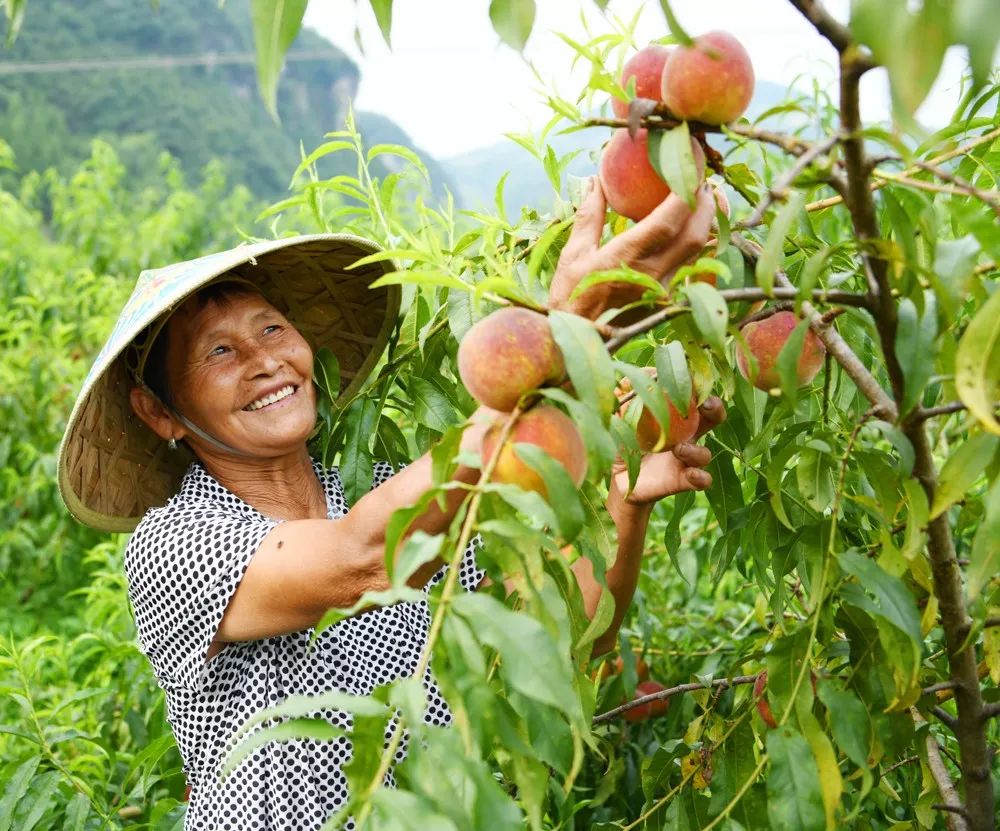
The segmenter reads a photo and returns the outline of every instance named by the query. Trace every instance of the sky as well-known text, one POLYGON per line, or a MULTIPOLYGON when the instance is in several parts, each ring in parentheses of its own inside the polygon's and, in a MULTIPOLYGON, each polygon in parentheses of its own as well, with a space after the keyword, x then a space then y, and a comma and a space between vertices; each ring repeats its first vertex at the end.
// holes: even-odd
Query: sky
MULTIPOLYGON (((524 58, 533 62, 543 80, 572 100, 587 79, 571 70, 574 53, 552 33, 559 30, 579 40, 584 37, 580 15, 585 14, 595 33, 611 30, 592 0, 537 0, 538 13, 524 57, 500 42, 488 17, 489 0, 396 0, 393 4, 392 50, 385 46, 367 0, 310 0, 304 25, 319 32, 358 62, 362 75, 355 108, 387 114, 408 133, 418 147, 442 159, 503 141, 503 133, 539 130, 551 115, 540 92, 541 86, 524 58), (359 29, 363 55, 355 43, 355 25, 359 29)), ((721 27, 738 37, 751 55, 757 78, 786 85, 799 75, 814 75, 833 89, 835 51, 786 0, 674 0, 672 6, 682 25, 691 35, 721 27)), ((950 120, 965 62, 964 51, 953 49, 948 54, 943 71, 917 118, 928 125, 940 125, 950 120)), ((658 3, 648 0, 611 0, 605 14, 628 20, 642 9, 637 33, 640 44, 669 33, 658 3)), ((888 119, 888 90, 883 69, 866 74, 862 84, 862 110, 867 120, 888 119)), ((826 7, 841 20, 847 20, 849 0, 827 0, 826 7)))

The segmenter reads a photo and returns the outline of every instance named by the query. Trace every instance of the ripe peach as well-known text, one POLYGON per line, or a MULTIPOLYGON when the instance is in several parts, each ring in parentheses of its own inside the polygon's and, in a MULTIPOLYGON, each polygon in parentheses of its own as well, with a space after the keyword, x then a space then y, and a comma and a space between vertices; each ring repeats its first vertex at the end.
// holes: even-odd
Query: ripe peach
POLYGON ((691 46, 679 46, 673 49, 664 67, 661 92, 663 101, 672 114, 681 119, 698 121, 710 124, 721 124, 731 122, 743 114, 750 102, 754 89, 754 71, 748 54, 740 42, 732 35, 724 31, 716 30, 697 37, 691 46))
MULTIPOLYGON (((491 479, 500 483, 515 484, 525 490, 535 491, 547 498, 547 493, 544 481, 536 472, 516 455, 514 445, 518 443, 529 443, 539 447, 566 469, 574 483, 579 486, 585 478, 587 466, 586 450, 582 437, 573 421, 561 411, 550 405, 540 405, 528 411, 518 419, 501 451, 491 479)), ((483 440, 481 455, 484 466, 493 455, 502 425, 498 422, 487 431, 483 440)))
MULTIPOLYGON (((605 661, 602 665, 596 676, 599 681, 603 681, 611 677, 621 674, 624 669, 624 662, 622 657, 618 656, 611 662, 605 661)), ((635 669, 638 682, 645 681, 649 675, 649 668, 645 661, 640 658, 636 660, 635 669)))
MULTIPOLYGON (((629 709, 622 714, 627 721, 634 722, 641 722, 665 714, 669 707, 669 698, 660 699, 629 709)), ((664 686, 656 681, 648 680, 637 685, 633 700, 665 690, 664 686)))
POLYGON ((700 420, 696 398, 692 397, 686 418, 682 415, 665 391, 662 396, 667 405, 670 417, 669 428, 665 434, 662 426, 650 410, 644 406, 638 398, 633 399, 642 409, 636 427, 637 441, 642 452, 659 452, 672 449, 678 443, 690 440, 696 433, 700 420))
POLYGON ((565 370, 563 357, 552 335, 550 325, 545 315, 520 307, 506 307, 494 312, 474 325, 465 335, 458 349, 458 366, 460 377, 472 396, 487 407, 506 412, 512 411, 524 393, 562 378, 565 370))
MULTIPOLYGON (((599 169, 600 180, 609 206, 618 213, 631 219, 638 221, 650 214, 671 192, 670 187, 658 175, 650 162, 648 154, 648 131, 640 128, 633 140, 626 129, 615 130, 602 154, 599 169)), ((704 153, 698 143, 692 140, 692 148, 699 177, 703 175, 705 163, 704 153)))
MULTIPOLYGON (((653 44, 639 50, 625 62, 620 81, 621 86, 627 90, 629 79, 635 77, 635 97, 661 101, 662 76, 664 66, 671 50, 669 47, 653 44)), ((622 120, 628 117, 629 103, 613 96, 611 100, 613 113, 622 120)))
MULTIPOLYGON (((737 364, 742 375, 758 388, 765 391, 780 386, 780 377, 777 367, 777 357, 799 321, 791 311, 781 311, 763 320, 750 323, 743 327, 742 332, 747 348, 757 363, 757 375, 753 377, 745 349, 737 347, 737 364)), ((797 366, 797 380, 799 386, 809 383, 821 368, 826 351, 825 347, 813 330, 806 332, 797 366)))

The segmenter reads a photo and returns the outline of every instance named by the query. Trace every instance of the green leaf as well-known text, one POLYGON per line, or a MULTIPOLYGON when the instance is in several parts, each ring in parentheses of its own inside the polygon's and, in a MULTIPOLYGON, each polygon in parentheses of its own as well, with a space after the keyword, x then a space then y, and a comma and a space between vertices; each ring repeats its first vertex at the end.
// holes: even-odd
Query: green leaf
POLYGON ((785 239, 805 205, 805 196, 803 192, 796 191, 780 209, 770 226, 768 236, 756 264, 755 274, 757 285, 768 295, 772 294, 776 272, 782 266, 785 239))
POLYGON ((615 406, 615 374, 611 358, 600 336, 590 322, 576 315, 553 310, 548 316, 554 338, 563 355, 569 376, 579 398, 595 410, 605 424, 615 406))
POLYGON ((406 284, 437 286, 444 287, 458 291, 467 292, 473 288, 450 274, 443 272, 431 270, 427 271, 401 270, 387 273, 371 283, 369 288, 377 288, 389 285, 408 285, 406 284))
POLYGON ((828 678, 820 678, 817 688, 818 697, 828 710, 828 725, 838 746, 853 763, 863 769, 867 769, 872 740, 872 729, 867 709, 861 701, 852 691, 841 688, 841 681, 828 678))
POLYGON ((996 6, 993 0, 955 0, 952 14, 956 41, 965 44, 968 48, 970 65, 973 75, 973 85, 977 88, 987 83, 994 68, 993 59, 1000 36, 1000 16, 996 12, 996 6))
POLYGON ((27 791, 28 785, 40 763, 42 757, 36 756, 29 759, 16 768, 5 786, 3 796, 0 800, 0 831, 11 831, 14 811, 18 802, 27 791))
POLYGON ((712 438, 710 433, 706 438, 706 445, 712 452, 712 462, 705 468, 713 477, 712 485, 705 494, 723 532, 728 532, 734 514, 744 507, 743 493, 739 478, 735 472, 731 453, 712 438))
POLYGON ((332 403, 337 400, 340 390, 340 373, 339 362, 335 354, 328 347, 321 347, 316 354, 314 365, 314 377, 318 387, 328 398, 332 403))
POLYGON ((924 312, 920 315, 914 302, 908 297, 903 298, 897 306, 898 322, 895 343, 895 351, 904 376, 904 395, 900 414, 905 415, 919 403, 924 389, 934 369, 936 356, 937 321, 936 306, 933 292, 926 292, 924 312))
POLYGON ((6 0, 4 5, 7 21, 7 30, 6 45, 9 49, 14 43, 22 26, 26 8, 27 0, 6 0))
POLYGON ((500 672, 508 686, 530 699, 551 705, 572 717, 577 711, 579 699, 573 688, 568 656, 559 652, 553 639, 538 621, 526 614, 511 611, 490 595, 479 593, 466 593, 454 598, 452 607, 455 613, 465 618, 480 640, 497 651, 501 658, 500 672))
POLYGON ((693 41, 692 39, 680 25, 678 20, 671 7, 669 0, 660 0, 660 5, 670 30, 679 43, 683 45, 690 45, 693 41))
POLYGON ((277 120, 276 96, 278 80, 282 67, 285 54, 299 32, 308 0, 252 0, 251 13, 257 57, 257 71, 259 88, 268 112, 277 120))
POLYGON ((691 209, 695 208, 697 191, 701 184, 701 178, 696 165, 687 122, 683 122, 671 130, 653 130, 648 132, 647 149, 649 159, 656 173, 666 182, 672 192, 682 197, 691 209))
POLYGON ((966 329, 959 343, 956 355, 956 387, 960 398, 985 429, 1000 436, 1000 424, 995 415, 996 404, 1000 398, 1000 290, 997 290, 981 308, 966 329))
POLYGON ((969 558, 970 562, 966 572, 969 601, 976 601, 983 587, 1000 572, 1000 476, 993 483, 985 498, 985 516, 973 540, 969 558))
POLYGON ((803 319, 798 322, 779 352, 776 361, 782 393, 791 401, 795 401, 799 391, 798 367, 810 321, 803 319))
POLYGON ((852 551, 847 551, 839 555, 839 562, 844 571, 857 578, 859 587, 874 596, 876 603, 862 606, 866 610, 884 618, 909 637, 919 653, 922 643, 920 620, 913 597, 902 581, 884 571, 873 561, 862 555, 852 551))
POLYGON ((536 9, 535 0, 491 0, 489 14, 493 27, 502 40, 517 51, 522 51, 531 33, 534 24, 536 9))
MULTIPOLYGON (((669 433, 670 425, 670 413, 668 404, 656 381, 647 373, 640 368, 624 362, 616 361, 614 365, 617 371, 628 378, 637 396, 641 401, 644 408, 648 409, 660 425, 665 434, 669 433)), ((634 423, 630 417, 629 422, 634 423)))
POLYGON ((564 541, 572 541, 577 537, 584 524, 585 516, 579 497, 579 490, 566 469, 539 447, 531 444, 520 442, 514 445, 515 454, 541 476, 547 489, 547 499, 558 521, 560 535, 564 541))
MULTIPOLYGON (((393 144, 377 144, 369 149, 367 155, 367 159, 369 163, 374 159, 382 155, 394 155, 402 158, 410 162, 421 174, 425 180, 429 181, 430 177, 429 173, 424 163, 414 151, 404 146, 393 144)), ((373 2, 384 2, 391 5, 391 0, 373 0, 373 2)))
POLYGON ((409 381, 408 389, 413 405, 413 416, 420 423, 439 433, 443 433, 449 428, 459 423, 460 419, 453 405, 441 390, 433 383, 423 378, 415 377, 409 381))
POLYGON ((373 12, 386 44, 391 48, 391 33, 393 0, 369 0, 373 12))
POLYGON ((54 801, 53 797, 59 786, 61 774, 56 771, 49 771, 38 776, 33 780, 30 792, 20 803, 23 808, 26 803, 31 806, 18 822, 18 831, 32 831, 53 805, 54 801))
POLYGON ((707 283, 695 282, 686 286, 686 293, 689 300, 695 325, 706 340, 719 355, 725 355, 725 337, 728 320, 728 308, 725 300, 714 287, 707 283))
POLYGON ((833 459, 826 453, 811 447, 805 447, 801 452, 795 469, 800 493, 810 506, 820 514, 831 506, 834 498, 833 459))
POLYGON ((542 265, 550 248, 572 223, 571 218, 555 224, 546 229, 534 244, 528 262, 528 272, 531 277, 538 277, 542 265))
POLYGON ((932 520, 964 496, 983 472, 1000 446, 1000 436, 977 433, 959 445, 942 466, 930 514, 932 520))
POLYGON ((446 816, 439 813, 429 801, 409 791, 380 788, 370 798, 372 809, 370 826, 381 831, 426 831, 431 828, 437 831, 460 831, 458 826, 446 816))
POLYGON ((90 813, 90 800, 85 794, 77 792, 66 807, 64 823, 62 827, 62 831, 84 831, 86 821, 90 813))
POLYGON ((655 361, 658 382, 667 392, 674 405, 683 417, 687 417, 693 391, 693 386, 683 345, 679 341, 673 340, 664 345, 657 346, 655 352, 655 361))
POLYGON ((766 742, 767 753, 771 764, 771 771, 766 781, 768 800, 768 814, 772 829, 795 829, 799 831, 823 831, 827 826, 821 791, 817 764, 809 744, 803 736, 786 725, 769 732, 766 742))
POLYGON ((934 252, 933 267, 930 276, 937 298, 948 320, 953 320, 966 300, 970 281, 973 275, 976 262, 981 251, 981 246, 974 236, 969 234, 954 240, 938 240, 934 252))
POLYGON ((346 425, 344 443, 341 452, 339 471, 348 505, 352 505, 372 488, 373 476, 373 461, 371 455, 369 442, 374 434, 378 415, 375 403, 371 399, 363 398, 354 401, 346 411, 345 420, 346 425))

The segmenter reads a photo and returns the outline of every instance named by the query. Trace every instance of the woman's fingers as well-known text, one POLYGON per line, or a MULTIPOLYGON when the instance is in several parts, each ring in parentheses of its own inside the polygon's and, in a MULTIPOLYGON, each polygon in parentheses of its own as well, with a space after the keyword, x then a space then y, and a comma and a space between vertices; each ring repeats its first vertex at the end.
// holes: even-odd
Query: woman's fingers
POLYGON ((706 490, 712 485, 712 477, 710 473, 700 468, 688 468, 685 472, 685 476, 692 490, 706 490))
POLYGON ((595 175, 591 180, 591 188, 577 210, 570 234, 561 256, 570 262, 598 248, 606 217, 606 201, 599 178, 595 175))
POLYGON ((671 452, 682 464, 688 467, 702 467, 710 463, 712 456, 711 451, 706 447, 688 442, 681 442, 675 446, 671 452))
POLYGON ((706 185, 697 191, 695 208, 693 212, 684 200, 675 194, 671 194, 650 214, 634 226, 607 243, 602 250, 616 266, 624 264, 660 279, 666 276, 701 251, 708 239, 715 206, 710 190, 706 185))
POLYGON ((725 408, 720 398, 716 396, 710 396, 702 404, 699 408, 700 419, 698 428, 695 438, 699 438, 726 421, 727 415, 725 408))

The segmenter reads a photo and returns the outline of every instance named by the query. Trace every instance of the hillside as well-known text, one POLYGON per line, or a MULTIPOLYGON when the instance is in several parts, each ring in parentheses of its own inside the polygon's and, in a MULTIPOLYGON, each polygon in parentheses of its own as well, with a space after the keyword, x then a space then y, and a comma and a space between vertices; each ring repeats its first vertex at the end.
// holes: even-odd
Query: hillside
MULTIPOLYGON (((317 34, 304 29, 291 48, 279 91, 280 124, 275 124, 264 111, 257 94, 250 18, 246 0, 231 0, 223 6, 206 0, 172 0, 155 11, 148 2, 131 0, 31 0, 20 35, 11 48, 0 49, 0 134, 13 148, 20 172, 53 166, 67 172, 88 155, 91 138, 102 137, 113 143, 137 181, 158 174, 157 158, 164 149, 179 159, 186 173, 196 174, 211 158, 222 159, 231 182, 244 184, 263 198, 283 195, 300 156, 300 142, 309 150, 321 141, 325 132, 338 128, 360 81, 359 69, 349 58, 317 34), (14 71, 16 64, 34 64, 35 72, 14 71), (36 71, 40 62, 54 64, 45 72, 36 71)), ((380 115, 359 113, 356 120, 369 143, 391 141, 413 145, 397 125, 380 115)), ((442 171, 428 158, 434 179, 444 181, 442 171)), ((326 176, 342 171, 325 169, 326 176)))

